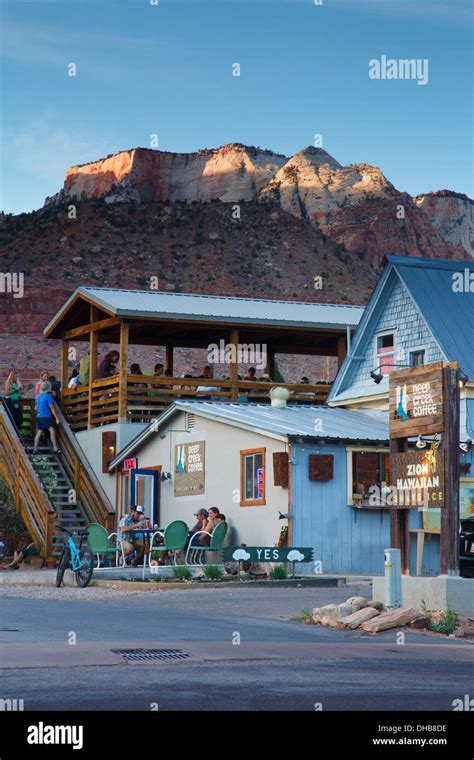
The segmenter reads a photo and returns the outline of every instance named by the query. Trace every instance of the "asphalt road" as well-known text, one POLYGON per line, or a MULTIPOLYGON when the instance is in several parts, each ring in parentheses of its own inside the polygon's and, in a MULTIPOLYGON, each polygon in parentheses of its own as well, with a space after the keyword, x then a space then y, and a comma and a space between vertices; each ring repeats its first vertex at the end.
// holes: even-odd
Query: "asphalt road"
POLYGON ((473 650, 471 643, 413 632, 406 633, 404 645, 397 643, 397 630, 373 636, 292 622, 287 618, 330 601, 338 602, 369 588, 351 587, 332 589, 217 589, 122 594, 92 588, 75 595, 75 590, 42 590, 48 598, 34 598, 34 592, 12 590, 0 592, 0 627, 19 630, 0 630, 1 698, 24 699, 25 710, 150 710, 152 705, 160 710, 295 710, 314 711, 317 704, 324 710, 413 710, 452 711, 452 701, 472 692, 473 650), (112 649, 138 647, 174 647, 189 655, 188 659, 134 663, 126 662, 112 649))

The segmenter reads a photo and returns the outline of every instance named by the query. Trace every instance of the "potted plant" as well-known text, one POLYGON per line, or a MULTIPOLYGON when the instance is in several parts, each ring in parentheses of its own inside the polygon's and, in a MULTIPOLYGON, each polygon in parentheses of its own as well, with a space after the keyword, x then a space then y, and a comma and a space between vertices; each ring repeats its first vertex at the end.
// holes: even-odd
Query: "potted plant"
POLYGON ((54 556, 50 556, 46 558, 46 565, 48 569, 55 569, 56 567, 56 558, 52 557, 54 556))

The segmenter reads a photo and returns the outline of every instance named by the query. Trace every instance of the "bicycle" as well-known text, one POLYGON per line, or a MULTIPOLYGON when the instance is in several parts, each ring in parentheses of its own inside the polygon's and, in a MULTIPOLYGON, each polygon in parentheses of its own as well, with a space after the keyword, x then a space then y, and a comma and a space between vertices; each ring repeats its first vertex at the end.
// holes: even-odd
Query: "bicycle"
POLYGON ((89 583, 92 576, 94 565, 94 558, 92 552, 88 546, 82 546, 84 538, 88 536, 87 532, 83 531, 75 533, 63 527, 58 529, 69 534, 66 545, 64 547, 59 561, 56 578, 56 587, 60 587, 62 583, 65 571, 69 566, 75 574, 77 585, 82 588, 86 587, 89 583), (76 546, 73 536, 80 537, 79 547, 76 546))

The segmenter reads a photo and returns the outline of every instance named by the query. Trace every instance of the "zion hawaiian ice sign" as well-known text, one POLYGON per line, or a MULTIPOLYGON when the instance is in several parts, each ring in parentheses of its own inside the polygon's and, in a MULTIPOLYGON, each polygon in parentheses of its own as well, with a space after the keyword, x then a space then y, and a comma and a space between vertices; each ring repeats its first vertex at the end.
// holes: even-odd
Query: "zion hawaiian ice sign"
POLYGON ((431 508, 444 506, 444 451, 437 448, 433 447, 422 451, 411 450, 401 453, 391 453, 390 460, 391 494, 392 505, 397 508, 431 508))
POLYGON ((432 363, 432 364, 414 368, 391 372, 389 382, 390 438, 407 438, 420 435, 428 435, 444 431, 445 424, 444 413, 443 384, 443 362, 432 363))
POLYGON ((195 442, 179 444, 175 446, 174 494, 176 496, 184 496, 204 494, 205 463, 205 441, 197 441, 195 442))

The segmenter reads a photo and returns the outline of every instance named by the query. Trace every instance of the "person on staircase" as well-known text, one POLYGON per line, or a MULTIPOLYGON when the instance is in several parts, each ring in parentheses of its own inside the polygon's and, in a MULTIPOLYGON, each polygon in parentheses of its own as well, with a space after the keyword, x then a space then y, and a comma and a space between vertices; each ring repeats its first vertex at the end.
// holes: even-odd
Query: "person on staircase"
POLYGON ((54 420, 58 426, 60 422, 56 411, 54 399, 51 393, 52 388, 50 382, 43 382, 40 387, 40 392, 36 399, 36 410, 37 408, 36 423, 37 427, 34 441, 33 454, 37 454, 39 449, 37 449, 43 430, 49 430, 51 441, 53 445, 54 453, 59 454, 61 453, 58 447, 56 432, 54 425, 54 420))
POLYGON ((5 384, 5 393, 6 401, 18 431, 21 429, 23 417, 21 402, 22 390, 22 386, 16 371, 12 370, 9 374, 5 384))
POLYGON ((37 383, 35 389, 35 397, 39 396, 41 384, 45 382, 49 382, 50 377, 48 371, 44 371, 40 373, 40 378, 37 383))

